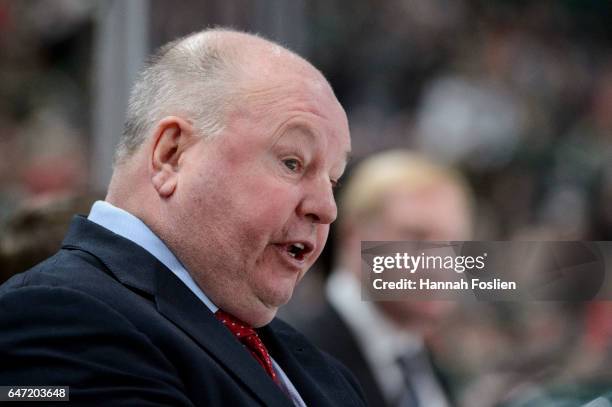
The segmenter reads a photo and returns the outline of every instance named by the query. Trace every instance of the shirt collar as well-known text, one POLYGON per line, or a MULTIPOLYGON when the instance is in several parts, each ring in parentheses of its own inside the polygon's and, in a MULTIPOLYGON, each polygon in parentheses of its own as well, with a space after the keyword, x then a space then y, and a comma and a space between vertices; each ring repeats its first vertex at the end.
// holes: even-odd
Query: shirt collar
POLYGON ((156 258, 181 280, 214 314, 219 308, 211 301, 193 279, 187 270, 159 237, 143 222, 132 214, 105 201, 96 201, 92 207, 87 219, 139 245, 156 258))

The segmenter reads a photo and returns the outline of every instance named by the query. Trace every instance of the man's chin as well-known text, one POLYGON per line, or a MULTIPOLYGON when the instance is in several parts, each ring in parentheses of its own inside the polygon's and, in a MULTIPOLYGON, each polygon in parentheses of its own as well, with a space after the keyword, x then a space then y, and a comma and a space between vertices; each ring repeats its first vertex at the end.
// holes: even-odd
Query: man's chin
POLYGON ((279 308, 287 303, 291 298, 294 290, 289 290, 285 292, 273 292, 274 295, 270 295, 258 297, 258 301, 260 305, 257 310, 253 311, 251 326, 260 327, 268 324, 274 319, 279 308))
POLYGON ((262 280, 261 283, 253 286, 253 293, 264 306, 272 308, 278 308, 288 303, 291 298, 298 283, 298 275, 289 276, 285 275, 275 276, 274 280, 270 278, 266 280, 262 280))
POLYGON ((279 307, 265 307, 249 316, 250 321, 245 321, 255 328, 259 328, 264 326, 270 323, 275 317, 279 307))

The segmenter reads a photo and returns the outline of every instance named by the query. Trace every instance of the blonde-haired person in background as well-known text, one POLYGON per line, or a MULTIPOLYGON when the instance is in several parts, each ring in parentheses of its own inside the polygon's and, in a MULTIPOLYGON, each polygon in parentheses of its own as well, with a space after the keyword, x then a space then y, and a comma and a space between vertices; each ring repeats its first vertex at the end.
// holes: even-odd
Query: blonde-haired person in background
POLYGON ((427 349, 427 337, 435 333, 436 328, 455 307, 450 301, 386 301, 370 302, 361 300, 360 274, 361 270, 361 241, 369 240, 390 241, 395 240, 430 241, 469 240, 472 235, 472 198, 469 187, 460 174, 411 151, 391 150, 372 155, 356 166, 342 192, 339 210, 340 214, 337 241, 337 264, 327 283, 326 292, 328 304, 319 314, 301 323, 301 327, 313 342, 345 363, 361 382, 369 404, 377 406, 451 406, 452 398, 427 349))

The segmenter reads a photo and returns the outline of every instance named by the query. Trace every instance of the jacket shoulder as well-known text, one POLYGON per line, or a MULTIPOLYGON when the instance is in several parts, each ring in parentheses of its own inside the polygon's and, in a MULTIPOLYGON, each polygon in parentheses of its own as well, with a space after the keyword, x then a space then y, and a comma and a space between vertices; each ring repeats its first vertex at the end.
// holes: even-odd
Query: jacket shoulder
POLYGON ((0 294, 0 324, 3 328, 0 338, 0 357, 3 361, 3 367, 0 372, 0 382, 10 385, 70 385, 70 396, 72 400, 96 404, 96 396, 105 393, 107 402, 114 397, 119 404, 131 400, 138 405, 138 400, 155 400, 162 405, 190 405, 174 367, 159 349, 123 315, 108 304, 83 291, 70 287, 48 284, 33 284, 26 273, 5 286, 0 294))

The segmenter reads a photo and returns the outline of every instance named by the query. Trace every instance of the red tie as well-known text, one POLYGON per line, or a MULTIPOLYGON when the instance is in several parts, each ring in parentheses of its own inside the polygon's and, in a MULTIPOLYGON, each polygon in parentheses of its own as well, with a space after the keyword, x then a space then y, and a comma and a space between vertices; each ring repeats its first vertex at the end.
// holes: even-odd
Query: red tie
POLYGON ((250 352, 257 361, 271 377, 276 384, 282 387, 275 371, 273 368, 271 359, 267 350, 255 330, 242 321, 220 309, 215 314, 216 318, 226 326, 236 337, 250 352))

